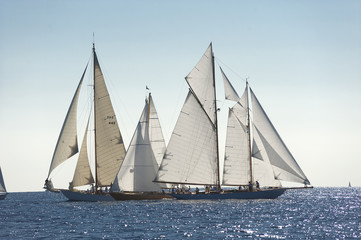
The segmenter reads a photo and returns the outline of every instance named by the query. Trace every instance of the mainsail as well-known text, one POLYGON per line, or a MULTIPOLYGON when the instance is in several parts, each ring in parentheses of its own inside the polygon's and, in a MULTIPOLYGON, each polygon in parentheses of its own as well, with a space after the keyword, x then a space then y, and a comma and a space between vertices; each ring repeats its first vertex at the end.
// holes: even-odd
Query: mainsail
POLYGON ((164 136, 162 130, 157 112, 154 103, 153 99, 149 93, 149 122, 148 120, 149 128, 149 137, 153 152, 158 165, 158 167, 161 163, 164 154, 166 149, 166 146, 164 136))
POLYGON ((7 192, 6 189, 2 173, 1 168, 0 169, 0 192, 7 192))
POLYGON ((150 93, 148 99, 146 99, 144 108, 138 123, 124 160, 120 168, 113 186, 114 191, 149 192, 160 191, 162 186, 161 184, 152 182, 156 174, 159 165, 156 158, 156 154, 160 155, 165 148, 164 138, 160 128, 159 120, 150 93))
POLYGON ((189 91, 173 132, 156 177, 154 181, 161 182, 181 184, 219 185, 218 150, 217 116, 216 114, 214 70, 214 61, 211 43, 204 55, 190 73, 187 75, 186 80, 189 86, 189 91))
POLYGON ((125 155, 125 149, 122 137, 119 129, 118 124, 111 102, 110 97, 105 84, 103 75, 95 52, 95 48, 93 48, 94 60, 94 104, 95 126, 95 144, 96 153, 95 151, 96 159, 96 186, 108 186, 112 184, 123 160, 125 155))

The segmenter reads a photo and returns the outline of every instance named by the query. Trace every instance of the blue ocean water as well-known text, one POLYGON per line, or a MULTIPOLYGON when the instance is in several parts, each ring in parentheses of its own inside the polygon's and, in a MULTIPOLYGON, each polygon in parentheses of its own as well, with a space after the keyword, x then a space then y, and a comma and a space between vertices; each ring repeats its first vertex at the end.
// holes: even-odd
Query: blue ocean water
POLYGON ((290 190, 276 200, 240 200, 186 201, 172 200, 150 201, 104 202, 91 203, 83 202, 69 202, 60 194, 46 192, 10 193, 5 200, 0 201, 0 239, 72 239, 77 238, 100 239, 264 239, 361 239, 361 188, 315 188, 313 189, 290 190))

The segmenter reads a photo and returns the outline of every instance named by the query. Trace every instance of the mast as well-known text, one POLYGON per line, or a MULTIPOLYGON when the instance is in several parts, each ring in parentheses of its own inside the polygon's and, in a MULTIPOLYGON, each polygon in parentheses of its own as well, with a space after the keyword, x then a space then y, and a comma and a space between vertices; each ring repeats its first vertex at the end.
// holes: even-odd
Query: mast
MULTIPOLYGON (((221 188, 220 183, 220 172, 219 155, 219 151, 218 132, 218 122, 217 113, 218 111, 216 101, 216 94, 215 75, 215 67, 214 60, 213 47, 212 50, 212 65, 213 81, 213 85, 215 100, 214 98, 215 119, 216 135, 216 139, 217 157, 217 188, 219 192, 221 188)), ((212 47, 212 42, 211 45, 212 47)))
POLYGON ((248 124, 247 122, 248 138, 249 145, 248 143, 249 149, 249 155, 250 173, 250 181, 253 186, 253 178, 252 161, 251 147, 251 143, 250 122, 250 111, 249 102, 248 91, 249 87, 248 84, 248 80, 246 80, 247 96, 247 118, 248 124))
POLYGON ((148 100, 148 107, 147 120, 148 130, 149 132, 150 122, 149 124, 150 110, 151 96, 151 94, 149 91, 148 100))
POLYGON ((95 191, 97 192, 98 186, 98 182, 97 171, 98 173, 97 166, 97 150, 96 125, 96 106, 95 101, 96 103, 95 95, 96 97, 95 80, 95 59, 96 55, 95 50, 95 45, 93 41, 93 49, 92 47, 93 53, 93 91, 94 97, 93 95, 94 105, 94 132, 95 150, 95 191))

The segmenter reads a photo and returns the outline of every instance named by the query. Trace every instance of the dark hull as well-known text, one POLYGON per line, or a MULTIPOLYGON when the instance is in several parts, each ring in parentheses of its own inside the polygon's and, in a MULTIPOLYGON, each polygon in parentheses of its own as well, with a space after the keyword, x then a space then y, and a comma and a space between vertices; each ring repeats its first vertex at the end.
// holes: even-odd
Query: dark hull
POLYGON ((169 195, 164 193, 150 192, 135 192, 123 193, 125 192, 120 193, 112 192, 114 193, 110 193, 110 194, 114 199, 118 201, 133 200, 156 200, 167 199, 171 199, 174 198, 169 195))
POLYGON ((0 200, 4 200, 6 197, 7 193, 5 193, 1 192, 0 195, 0 200))
POLYGON ((233 192, 211 193, 207 194, 203 193, 195 194, 194 193, 190 194, 168 194, 171 196, 177 199, 182 200, 207 200, 228 199, 275 199, 283 194, 286 190, 287 189, 272 189, 270 190, 266 190, 250 192, 235 191, 233 192))
POLYGON ((78 192, 66 190, 60 190, 63 195, 69 199, 69 201, 83 201, 88 202, 107 201, 114 201, 114 198, 108 193, 104 193, 98 194, 82 192, 78 192))

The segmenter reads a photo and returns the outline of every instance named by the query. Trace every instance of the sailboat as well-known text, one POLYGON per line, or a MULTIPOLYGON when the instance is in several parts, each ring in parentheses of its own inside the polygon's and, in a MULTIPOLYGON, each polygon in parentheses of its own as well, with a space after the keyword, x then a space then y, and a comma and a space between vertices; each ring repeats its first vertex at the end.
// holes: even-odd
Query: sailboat
POLYGON ((348 187, 352 187, 350 180, 348 186, 348 187))
POLYGON ((171 198, 170 196, 165 194, 162 190, 167 185, 153 182, 153 181, 166 148, 161 126, 151 93, 149 93, 148 97, 145 101, 145 105, 123 162, 120 168, 111 190, 111 196, 117 200, 150 200, 167 198, 171 198))
POLYGON ((2 174, 1 167, 0 170, 0 200, 4 200, 6 198, 7 192, 5 186, 4 180, 2 174))
MULTIPOLYGON (((251 90, 251 97, 255 102, 253 108, 254 127, 256 133, 251 142, 251 133, 250 112, 248 100, 248 94, 235 98, 237 103, 230 111, 229 116, 223 173, 223 181, 221 181, 220 172, 218 126, 216 98, 214 57, 211 43, 202 57, 190 73, 185 78, 189 86, 189 91, 173 132, 154 182, 169 183, 177 185, 205 185, 205 191, 187 192, 188 194, 177 191, 168 195, 180 199, 275 199, 284 193, 287 189, 277 187, 280 180, 292 180, 309 185, 309 182, 286 147, 271 123, 251 90), (269 187, 260 189, 253 186, 261 179, 271 183, 269 187), (222 190, 222 186, 238 186, 238 189, 222 190), (254 162, 253 158, 258 158, 258 163, 254 162)), ((228 84, 225 89, 233 89, 232 85, 228 84)))
POLYGON ((78 153, 77 132, 77 108, 80 91, 88 65, 86 66, 71 103, 60 133, 44 188, 50 191, 59 191, 72 201, 115 201, 109 194, 107 190, 110 189, 125 155, 125 149, 123 141, 107 88, 104 79, 93 44, 92 52, 93 60, 93 111, 89 114, 88 123, 86 128, 73 178, 69 185, 69 189, 54 189, 51 179, 51 174, 54 169, 74 155, 78 153), (94 178, 89 163, 87 134, 90 130, 94 132, 94 178), (94 129, 89 129, 89 122, 93 114, 94 122, 94 129), (91 190, 83 191, 76 188, 83 186, 88 186, 91 185, 91 190))

